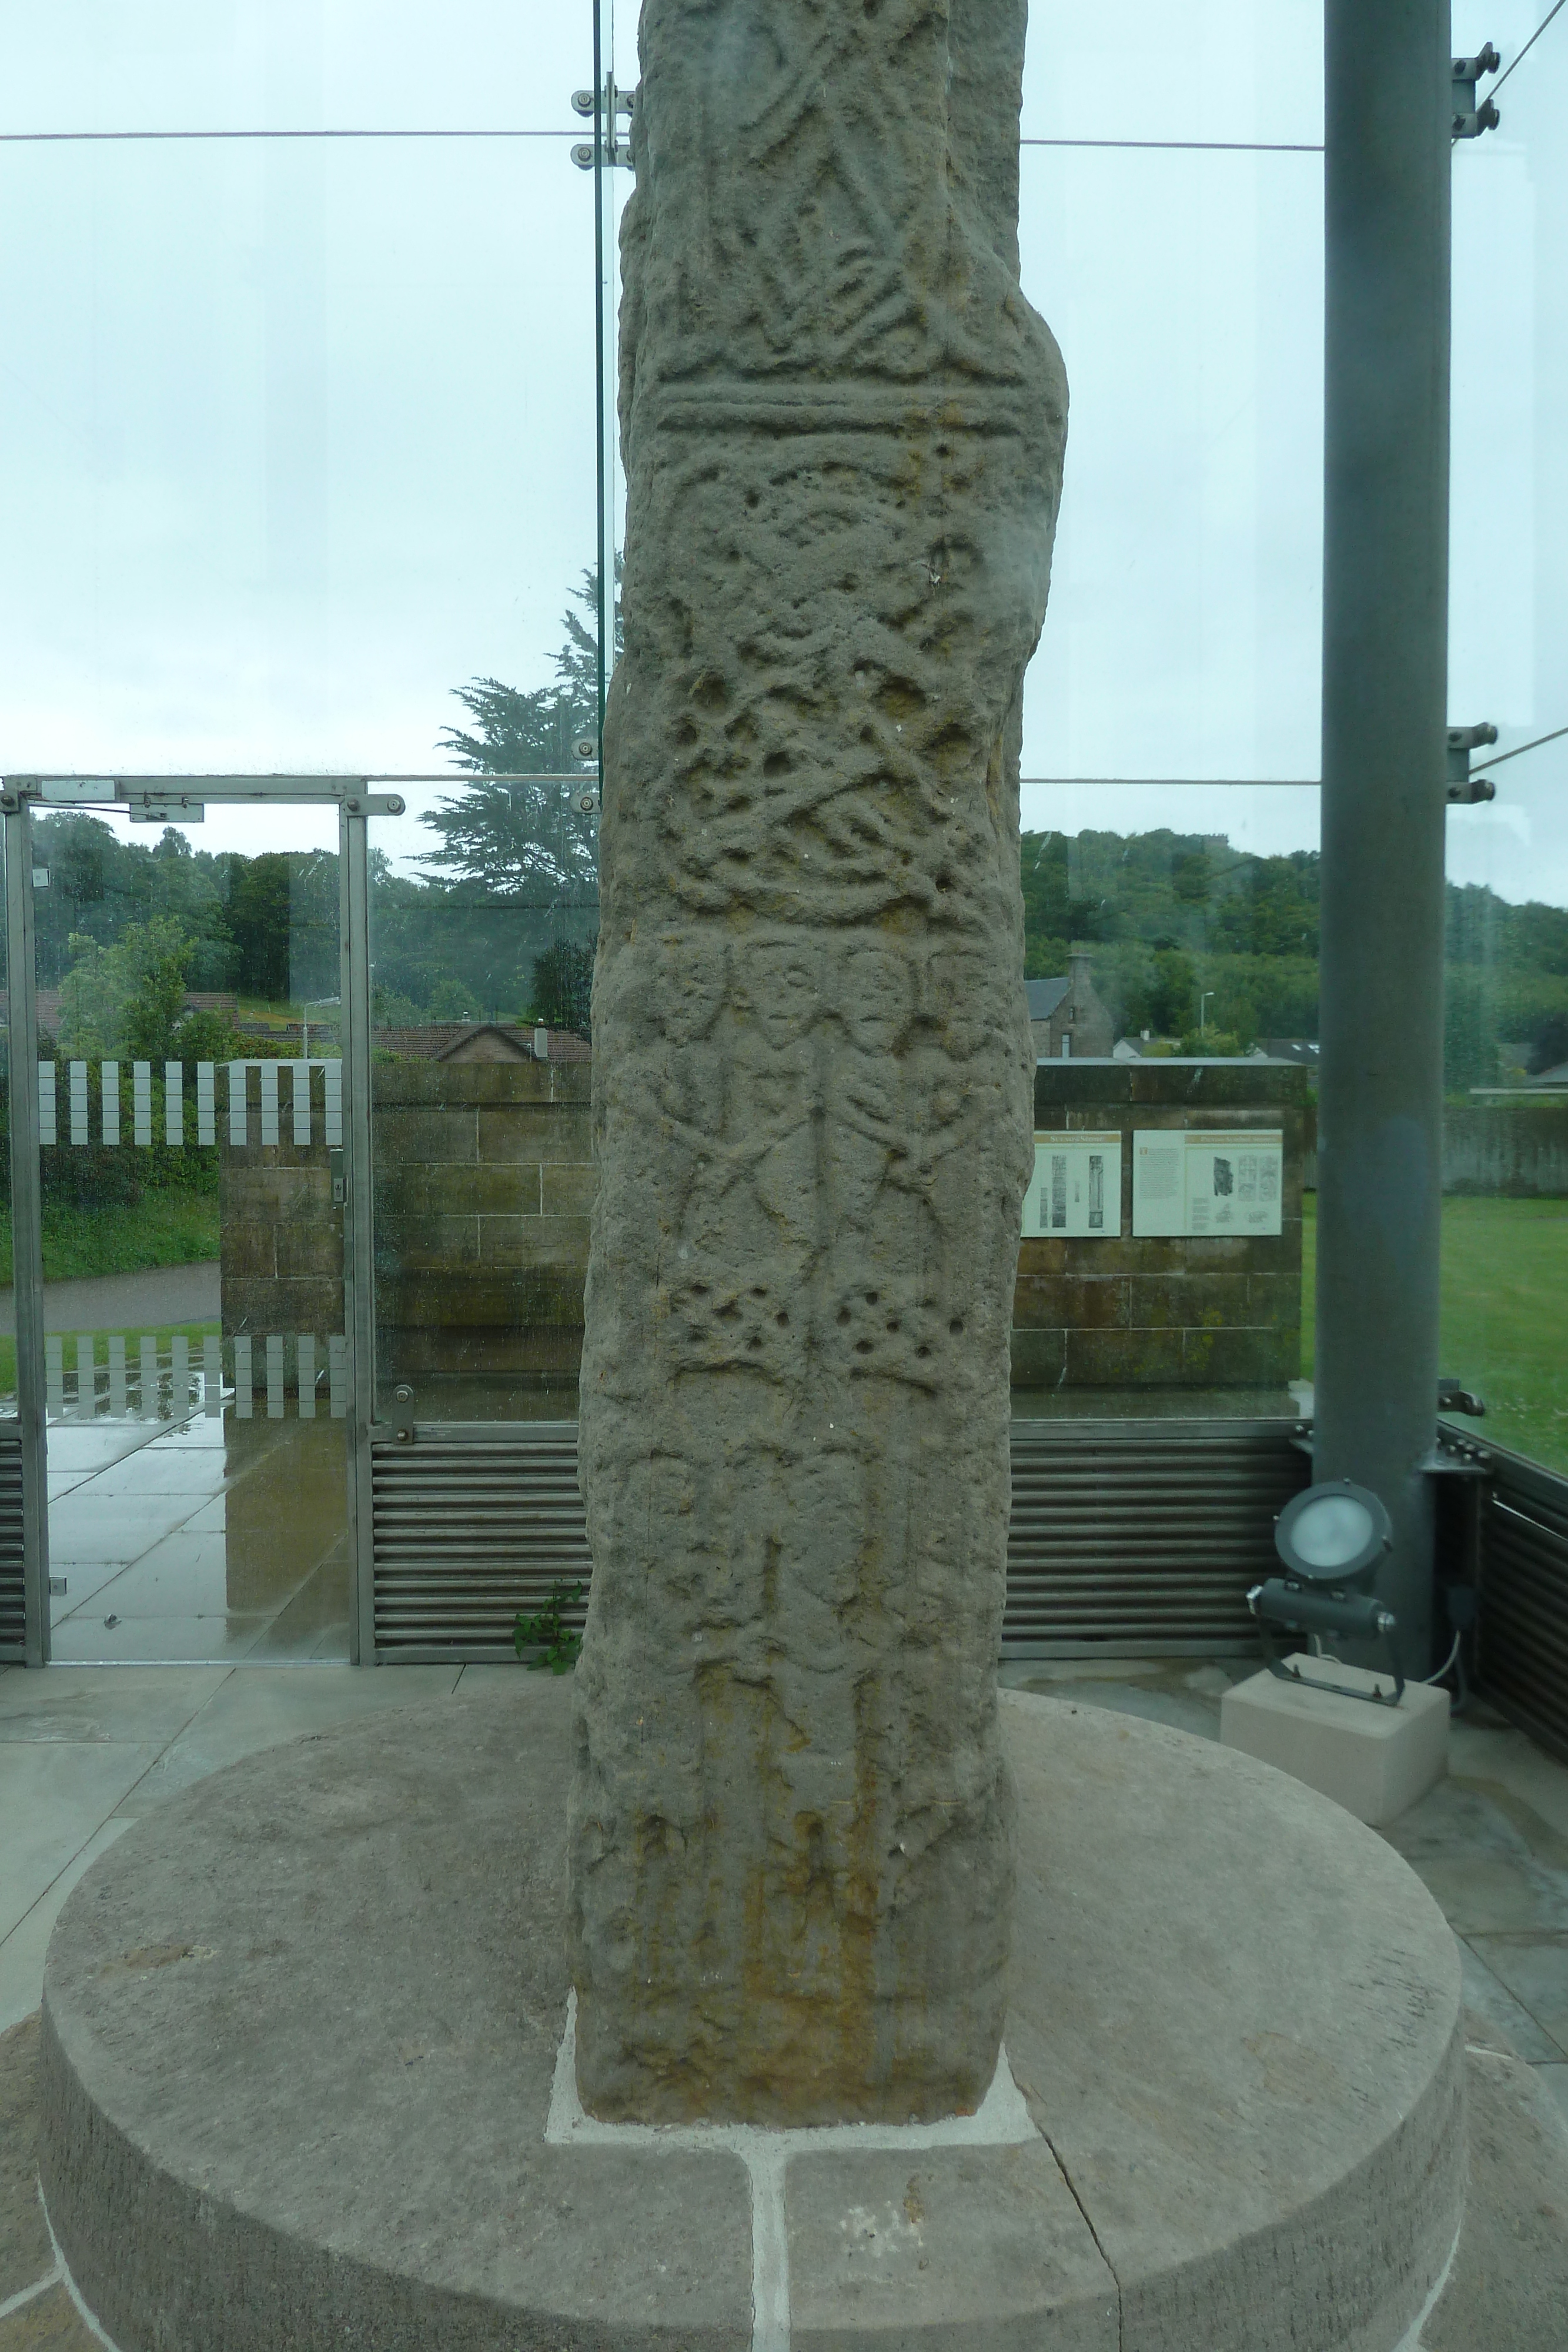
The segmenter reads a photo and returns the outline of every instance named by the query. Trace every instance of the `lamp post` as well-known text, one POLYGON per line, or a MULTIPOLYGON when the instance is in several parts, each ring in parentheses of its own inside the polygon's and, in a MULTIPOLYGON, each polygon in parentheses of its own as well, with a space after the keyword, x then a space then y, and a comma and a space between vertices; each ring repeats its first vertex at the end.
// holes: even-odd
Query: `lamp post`
POLYGON ((1200 1019, 1199 1024, 1200 1036, 1206 1033, 1206 1012, 1207 1003, 1211 995, 1217 992, 1213 989, 1200 992, 1200 1019))

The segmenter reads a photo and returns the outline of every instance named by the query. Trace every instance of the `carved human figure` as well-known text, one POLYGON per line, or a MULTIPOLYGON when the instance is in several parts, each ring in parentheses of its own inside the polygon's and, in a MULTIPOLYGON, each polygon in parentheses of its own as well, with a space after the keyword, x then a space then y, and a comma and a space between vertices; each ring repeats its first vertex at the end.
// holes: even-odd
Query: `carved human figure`
POLYGON ((646 0, 623 257, 622 424, 628 477, 624 642, 607 721, 593 1071, 599 1171, 581 1390, 580 1456, 595 1574, 579 1685, 569 1926, 583 2105, 610 2119, 905 2120, 973 2109, 992 2078, 1002 2028, 1011 1887, 1009 1806, 994 1694, 1008 1512, 1009 1327, 1021 1200, 1030 1169, 1031 1049, 1022 981, 1017 793, 1020 686, 1044 614, 1067 407, 1059 353, 1017 283, 1017 125, 1025 0, 646 0))

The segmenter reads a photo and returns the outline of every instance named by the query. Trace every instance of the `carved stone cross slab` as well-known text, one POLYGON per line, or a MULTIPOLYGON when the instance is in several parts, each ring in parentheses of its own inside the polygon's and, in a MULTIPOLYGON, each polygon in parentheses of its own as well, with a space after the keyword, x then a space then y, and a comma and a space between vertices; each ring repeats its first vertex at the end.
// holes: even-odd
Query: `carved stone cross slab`
POLYGON ((622 658, 613 680, 605 748, 593 1087, 599 1170, 582 1375, 580 1455, 594 1568, 571 1797, 570 1934, 582 2106, 604 2120, 908 2123, 975 2108, 997 2070, 1012 1895, 1009 1806, 994 1694, 1009 1501, 1009 1328, 1021 1197, 1030 1169, 1032 1054, 1022 982, 1017 778, 1021 683, 1044 614, 1067 410, 1060 355, 1017 283, 1017 136, 1024 0, 646 0, 623 261, 622 422, 629 482, 622 658))

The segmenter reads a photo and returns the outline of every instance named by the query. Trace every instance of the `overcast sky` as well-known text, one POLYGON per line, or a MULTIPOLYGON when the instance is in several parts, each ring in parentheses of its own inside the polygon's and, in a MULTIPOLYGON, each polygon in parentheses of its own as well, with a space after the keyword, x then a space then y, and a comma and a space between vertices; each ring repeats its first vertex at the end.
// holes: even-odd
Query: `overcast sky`
MULTIPOLYGON (((593 557, 591 187, 570 162, 570 90, 591 78, 586 0, 3 0, 0 125, 5 131, 342 129, 550 131, 547 137, 0 144, 0 769, 426 768, 458 683, 482 674, 529 688, 548 681, 567 593, 593 557)), ((1027 696, 1026 776, 1309 778, 1317 774, 1322 303, 1322 160, 1312 152, 1203 153, 1032 147, 1022 169, 1023 283, 1064 347, 1073 410, 1051 608, 1027 696)), ((1457 152, 1453 719, 1496 719, 1507 748, 1568 718, 1568 11, 1502 90, 1503 130, 1457 152)), ((1035 6, 1023 130, 1036 139, 1320 141, 1321 7, 1311 0, 1126 0, 1114 10, 1035 6)), ((1500 770, 1499 803, 1450 819, 1453 873, 1568 904, 1568 742, 1500 770)), ((1314 793, 1030 790, 1026 824, 1219 831, 1259 849, 1315 843, 1314 793)), ((1455 47, 1495 38, 1507 63, 1546 10, 1542 0, 1458 0, 1455 47)), ((323 824, 298 815, 209 821, 205 845, 325 838, 323 824)), ((631 9, 621 11, 622 79, 634 79, 631 9)))

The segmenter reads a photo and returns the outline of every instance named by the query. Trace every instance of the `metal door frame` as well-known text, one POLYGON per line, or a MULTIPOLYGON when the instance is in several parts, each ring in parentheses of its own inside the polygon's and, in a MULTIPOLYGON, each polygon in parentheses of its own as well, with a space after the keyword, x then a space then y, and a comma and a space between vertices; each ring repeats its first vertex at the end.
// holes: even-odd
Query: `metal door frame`
POLYGON ((47 1666, 50 1653, 47 1501, 32 811, 119 808, 173 823, 200 813, 206 803, 337 806, 339 813, 340 983, 343 1010, 345 1223, 343 1273, 350 1387, 347 1434, 348 1523, 352 1583, 350 1619, 350 1663, 373 1658, 370 1484, 374 1396, 370 1079, 371 1031, 368 919, 368 817, 403 814, 402 795, 371 789, 380 783, 454 782, 452 772, 392 777, 364 772, 352 774, 202 775, 8 773, 0 778, 5 869, 14 1295, 16 1302, 18 1414, 22 1454, 26 1664, 47 1666))

